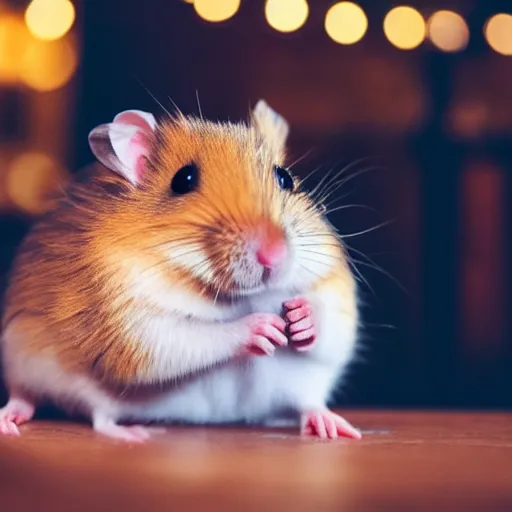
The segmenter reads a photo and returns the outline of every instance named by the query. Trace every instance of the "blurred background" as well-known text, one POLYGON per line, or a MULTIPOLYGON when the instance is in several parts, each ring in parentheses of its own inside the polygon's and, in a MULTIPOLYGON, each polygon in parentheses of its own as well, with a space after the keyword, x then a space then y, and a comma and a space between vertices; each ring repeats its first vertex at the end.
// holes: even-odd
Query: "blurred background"
POLYGON ((290 162, 303 157, 293 168, 304 177, 317 168, 309 184, 342 170, 352 178, 335 193, 333 207, 355 205, 332 212, 331 220, 346 238, 358 270, 363 308, 362 351, 337 399, 340 405, 388 407, 466 407, 509 408, 512 404, 512 345, 510 329, 510 209, 512 152, 512 7, 510 0, 413 0, 406 6, 385 0, 349 2, 323 0, 0 0, 0 274, 2 291, 16 248, 36 217, 49 206, 44 197, 93 160, 86 139, 92 127, 111 120, 117 112, 134 107, 160 114, 174 102, 186 113, 198 114, 197 94, 204 117, 223 120, 247 119, 248 107, 263 97, 291 123, 290 162))

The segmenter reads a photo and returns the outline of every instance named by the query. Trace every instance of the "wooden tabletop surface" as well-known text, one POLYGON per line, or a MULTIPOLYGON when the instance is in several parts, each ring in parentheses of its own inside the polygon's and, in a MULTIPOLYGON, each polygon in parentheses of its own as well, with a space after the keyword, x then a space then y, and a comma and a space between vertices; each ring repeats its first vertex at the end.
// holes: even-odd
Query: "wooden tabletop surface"
POLYGON ((373 510, 485 511, 504 510, 512 511, 512 414, 365 412, 343 413, 366 434, 362 441, 339 440, 329 442, 302 439, 293 431, 210 428, 170 428, 147 445, 129 446, 112 442, 95 435, 87 425, 67 423, 34 422, 22 427, 22 437, 17 439, 0 438, 0 509, 12 512, 35 510, 54 512, 92 510, 126 511, 195 510, 275 510, 282 511, 333 510, 346 512, 373 510))

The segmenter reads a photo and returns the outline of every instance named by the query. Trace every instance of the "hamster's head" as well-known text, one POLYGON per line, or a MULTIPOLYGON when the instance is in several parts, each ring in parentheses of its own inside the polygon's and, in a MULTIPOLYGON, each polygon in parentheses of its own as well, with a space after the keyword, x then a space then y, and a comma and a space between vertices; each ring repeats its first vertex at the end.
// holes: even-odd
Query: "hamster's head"
POLYGON ((144 259, 151 254, 161 268, 178 275, 189 286, 206 295, 230 299, 255 294, 267 289, 286 287, 300 289, 327 275, 343 255, 334 231, 307 193, 301 190, 299 181, 285 165, 285 145, 288 134, 288 123, 264 102, 259 101, 246 124, 214 123, 180 114, 157 122, 151 114, 139 111, 127 111, 118 115, 112 123, 96 127, 89 136, 92 151, 101 163, 125 178, 127 186, 117 219, 119 232, 130 223, 136 225, 137 236, 132 236, 135 251, 144 259), (129 211, 129 217, 122 215, 122 210, 129 211))

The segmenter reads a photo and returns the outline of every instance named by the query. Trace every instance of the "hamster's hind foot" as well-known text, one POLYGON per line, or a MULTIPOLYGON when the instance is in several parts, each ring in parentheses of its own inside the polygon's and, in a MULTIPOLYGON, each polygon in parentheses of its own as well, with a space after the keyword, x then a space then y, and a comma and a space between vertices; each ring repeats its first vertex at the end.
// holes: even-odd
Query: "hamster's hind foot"
POLYGON ((24 399, 17 397, 12 397, 4 407, 0 409, 0 435, 13 436, 20 436, 18 426, 28 421, 33 417, 35 410, 34 404, 24 399))
POLYGON ((309 436, 318 437, 322 439, 335 439, 339 437, 347 437, 355 439, 361 439, 361 433, 342 417, 327 409, 307 412, 302 414, 301 421, 301 431, 302 435, 309 436))
POLYGON ((166 431, 162 428, 151 428, 140 425, 118 425, 114 420, 101 418, 93 420, 93 427, 96 432, 113 439, 130 443, 135 443, 139 444, 148 441, 151 437, 153 433, 161 433, 166 431))

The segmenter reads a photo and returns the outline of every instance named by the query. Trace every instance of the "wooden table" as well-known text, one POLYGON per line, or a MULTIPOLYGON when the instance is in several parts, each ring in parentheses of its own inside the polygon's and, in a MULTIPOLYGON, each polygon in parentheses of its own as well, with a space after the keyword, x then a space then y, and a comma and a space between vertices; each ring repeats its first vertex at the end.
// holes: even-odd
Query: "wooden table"
POLYGON ((284 511, 333 510, 345 512, 375 510, 483 511, 512 510, 512 414, 345 412, 345 416, 366 433, 363 441, 324 442, 300 439, 296 433, 284 430, 262 431, 247 429, 198 428, 172 428, 149 444, 141 446, 126 446, 98 437, 85 425, 37 422, 24 426, 20 439, 0 439, 0 510, 14 512, 29 510, 56 511, 107 510, 111 511, 240 510, 284 511))

